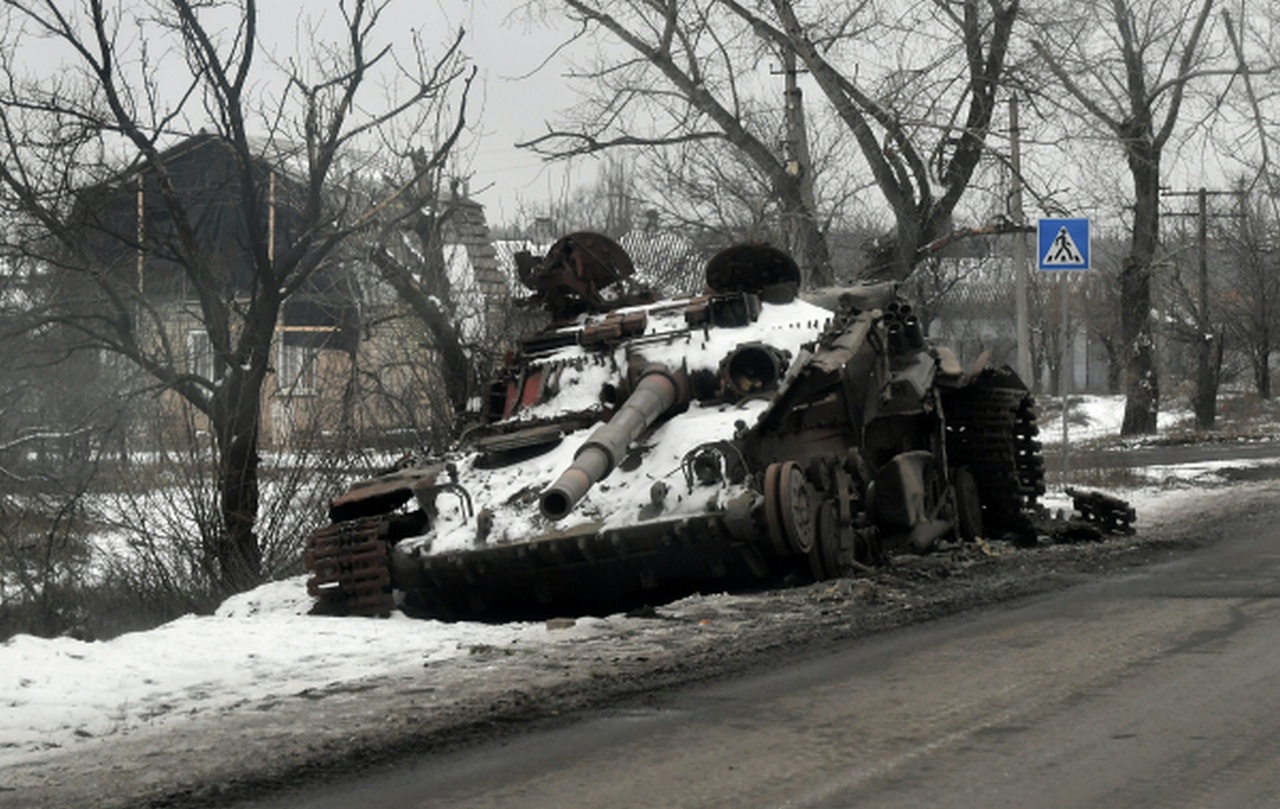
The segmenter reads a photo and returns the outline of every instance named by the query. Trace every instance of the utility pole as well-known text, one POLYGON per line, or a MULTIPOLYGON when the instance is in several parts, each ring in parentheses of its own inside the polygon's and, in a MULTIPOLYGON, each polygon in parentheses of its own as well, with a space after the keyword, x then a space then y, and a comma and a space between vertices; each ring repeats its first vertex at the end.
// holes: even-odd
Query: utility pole
MULTIPOLYGON (((1031 388, 1036 389, 1035 381, 1031 375, 1029 343, 1027 236, 1020 231, 1013 234, 1013 261, 1015 274, 1017 361, 1018 376, 1031 388)), ((1016 93, 1009 98, 1010 153, 1011 181, 1010 216, 1016 226, 1026 225, 1023 207, 1018 100, 1016 93)))
POLYGON ((816 268, 813 264, 820 262, 829 262, 825 249, 815 250, 817 246, 809 243, 816 228, 807 226, 816 224, 801 222, 802 217, 813 217, 816 207, 812 164, 809 150, 802 91, 798 84, 799 69, 795 50, 784 47, 782 53, 784 84, 784 116, 785 136, 782 146, 785 171, 797 184, 802 210, 785 212, 783 225, 789 253, 800 263, 807 278, 816 268))
POLYGON ((1237 191, 1210 191, 1202 187, 1194 191, 1179 191, 1163 190, 1161 195, 1169 197, 1195 197, 1197 201, 1196 213, 1175 213, 1167 215, 1178 217, 1193 216, 1197 218, 1197 282, 1196 323, 1197 385, 1193 408, 1197 430, 1211 430, 1216 424, 1216 401, 1223 350, 1224 333, 1221 328, 1214 330, 1209 311, 1209 281, 1207 240, 1208 196, 1235 196, 1237 191))
POLYGON ((787 48, 783 54, 785 89, 785 108, 787 144, 787 168, 789 173, 799 179, 802 199, 808 210, 815 210, 815 201, 812 166, 808 145, 807 131, 802 92, 798 85, 798 72, 797 57, 794 50, 787 48))

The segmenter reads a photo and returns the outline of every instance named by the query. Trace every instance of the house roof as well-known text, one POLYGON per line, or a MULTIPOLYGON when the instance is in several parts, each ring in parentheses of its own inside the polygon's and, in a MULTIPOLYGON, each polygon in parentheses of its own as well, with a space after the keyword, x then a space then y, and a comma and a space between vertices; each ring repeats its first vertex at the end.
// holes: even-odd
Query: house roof
POLYGON ((449 201, 454 207, 453 213, 444 224, 445 242, 461 245, 465 248, 474 281, 479 288, 490 293, 509 289, 508 274, 502 270, 498 251, 491 236, 482 205, 470 199, 454 197, 449 201))

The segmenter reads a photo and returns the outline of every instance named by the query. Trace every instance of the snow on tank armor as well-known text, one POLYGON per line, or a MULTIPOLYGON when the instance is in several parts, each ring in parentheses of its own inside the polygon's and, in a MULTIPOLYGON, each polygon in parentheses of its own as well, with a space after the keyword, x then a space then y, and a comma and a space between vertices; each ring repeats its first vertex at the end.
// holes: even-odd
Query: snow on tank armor
POLYGON ((520 276, 558 323, 523 340, 518 355, 491 389, 486 422, 466 433, 445 457, 408 464, 356 485, 330 504, 331 524, 308 536, 304 558, 318 612, 379 615, 398 607, 417 615, 488 620, 615 612, 690 594, 848 575, 899 549, 926 551, 942 538, 971 539, 985 531, 1026 532, 1026 512, 1045 488, 1032 397, 1009 368, 963 370, 951 350, 932 345, 893 283, 798 293, 800 272, 788 254, 764 244, 743 244, 723 250, 707 265, 707 294, 688 299, 641 302, 643 296, 609 294, 631 275, 631 261, 619 246, 597 233, 575 233, 560 240, 541 261, 520 261, 520 276))

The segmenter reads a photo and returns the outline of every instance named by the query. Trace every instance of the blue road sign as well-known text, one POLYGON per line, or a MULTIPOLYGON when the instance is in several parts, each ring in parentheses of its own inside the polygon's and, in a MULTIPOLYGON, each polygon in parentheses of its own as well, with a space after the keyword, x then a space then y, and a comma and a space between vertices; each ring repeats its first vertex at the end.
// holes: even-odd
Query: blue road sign
POLYGON ((1085 218, 1051 218, 1038 220, 1037 231, 1038 241, 1038 269, 1046 271, 1071 270, 1090 270, 1090 235, 1089 220, 1085 218))

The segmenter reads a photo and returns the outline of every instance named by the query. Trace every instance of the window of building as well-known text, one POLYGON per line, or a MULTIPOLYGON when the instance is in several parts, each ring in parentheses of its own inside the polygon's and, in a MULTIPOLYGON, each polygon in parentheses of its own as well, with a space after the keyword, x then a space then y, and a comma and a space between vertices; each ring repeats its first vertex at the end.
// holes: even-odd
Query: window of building
POLYGON ((315 394, 317 385, 318 350, 310 347, 292 344, 282 337, 279 343, 278 383, 281 394, 288 396, 315 394))
POLYGON ((187 369, 192 374, 209 380, 213 379, 213 353, 211 343, 207 332, 202 330, 192 330, 187 332, 186 347, 187 369))

